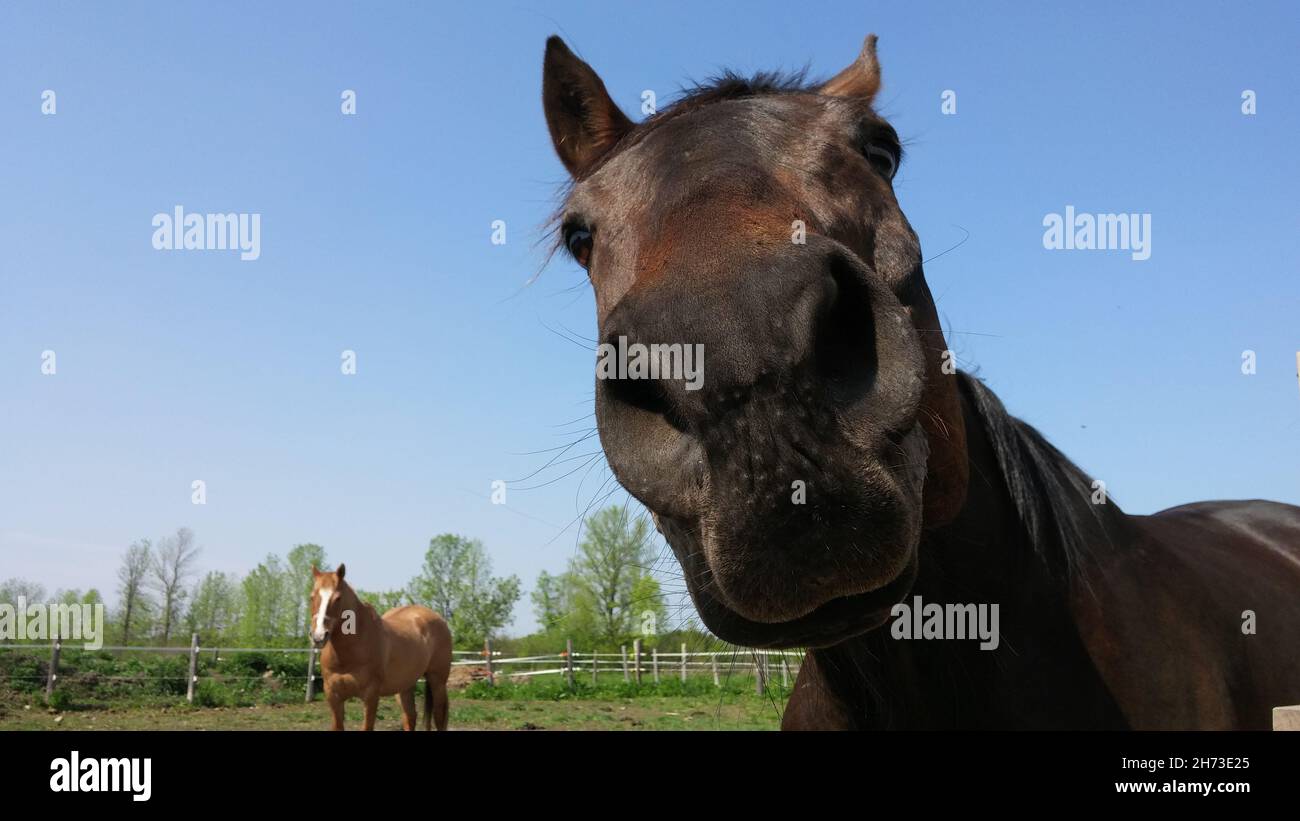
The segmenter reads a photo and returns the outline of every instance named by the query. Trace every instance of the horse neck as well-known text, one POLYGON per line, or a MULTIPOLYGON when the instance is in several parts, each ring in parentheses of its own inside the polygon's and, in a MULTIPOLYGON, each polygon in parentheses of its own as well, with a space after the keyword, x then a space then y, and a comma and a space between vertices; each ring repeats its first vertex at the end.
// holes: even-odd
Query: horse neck
POLYGON ((923 533, 917 579, 906 603, 962 604, 999 605, 999 649, 982 651, 979 640, 900 640, 890 636, 890 624, 822 654, 820 667, 853 672, 859 715, 867 715, 866 726, 924 727, 929 726, 1113 726, 1121 720, 1080 640, 1070 610, 1067 589, 1042 560, 1013 500, 984 424, 967 396, 963 398, 970 464, 970 484, 964 506, 952 522, 923 533))
POLYGON ((973 601, 1002 602, 1009 588, 1019 588, 1027 584, 1036 588, 1043 586, 1046 580, 1033 562, 1026 561, 1033 548, 1028 532, 1019 517, 983 422, 967 397, 963 395, 961 400, 967 439, 967 452, 970 468, 966 498, 957 516, 945 525, 924 531, 919 548, 921 560, 917 588, 933 589, 955 573, 973 601))
POLYGON ((364 655, 363 650, 379 640, 381 621, 373 607, 359 599, 355 591, 344 581, 340 587, 340 614, 351 610, 355 615, 355 633, 344 633, 341 620, 337 628, 331 632, 329 642, 339 662, 344 665, 359 658, 364 655))

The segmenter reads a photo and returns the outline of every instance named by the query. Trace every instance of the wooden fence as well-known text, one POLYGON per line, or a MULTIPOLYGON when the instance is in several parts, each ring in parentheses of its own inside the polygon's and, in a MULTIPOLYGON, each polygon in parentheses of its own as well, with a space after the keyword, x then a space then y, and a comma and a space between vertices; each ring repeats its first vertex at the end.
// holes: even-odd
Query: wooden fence
MULTIPOLYGON (((485 668, 488 685, 494 685, 499 677, 514 681, 541 676, 561 676, 572 689, 578 677, 590 675, 593 685, 601 673, 621 673, 623 681, 641 684, 650 679, 656 684, 675 675, 684 683, 690 675, 710 675, 715 686, 722 686, 723 676, 753 675, 756 694, 763 694, 774 677, 779 677, 783 689, 788 690, 802 658, 802 652, 758 650, 738 648, 720 651, 690 652, 683 643, 679 652, 661 652, 655 647, 646 652, 640 639, 616 652, 575 652, 569 639, 564 650, 552 655, 507 656, 492 648, 489 640, 481 651, 453 651, 453 667, 485 668)), ((189 647, 127 646, 102 646, 96 651, 172 654, 187 654, 186 700, 192 704, 199 679, 199 660, 205 654, 212 654, 214 661, 224 656, 247 653, 305 654, 305 698, 309 702, 315 698, 319 649, 313 648, 201 647, 198 634, 192 634, 189 647)), ((53 696, 59 676, 62 642, 57 638, 48 644, 24 643, 0 643, 0 650, 49 650, 50 657, 45 683, 46 702, 53 696)))
POLYGON ((457 651, 453 666, 469 666, 486 667, 488 683, 494 683, 498 674, 510 679, 555 675, 564 676, 571 686, 578 676, 589 674, 593 683, 601 672, 621 672, 624 681, 642 683, 648 678, 657 684, 667 677, 676 676, 684 683, 692 673, 711 675, 714 685, 721 686, 723 675, 753 675, 757 694, 762 694, 773 677, 779 677, 786 690, 798 672, 803 653, 798 651, 778 651, 737 648, 721 651, 690 652, 683 642, 679 652, 662 652, 653 647, 647 654, 638 638, 630 648, 624 644, 618 653, 582 652, 573 650, 572 641, 566 641, 566 650, 558 654, 521 657, 503 657, 486 642, 483 651, 457 651))

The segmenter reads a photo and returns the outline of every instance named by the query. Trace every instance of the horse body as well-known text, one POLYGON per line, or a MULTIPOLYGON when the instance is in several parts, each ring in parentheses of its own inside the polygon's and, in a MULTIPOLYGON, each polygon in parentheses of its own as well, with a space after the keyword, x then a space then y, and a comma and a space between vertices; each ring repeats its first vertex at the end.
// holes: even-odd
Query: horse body
POLYGON ((927 602, 997 602, 1001 604, 1000 647, 987 652, 971 641, 898 641, 882 628, 837 645, 808 652, 782 721, 785 729, 1267 729, 1272 707, 1300 698, 1300 654, 1294 649, 1300 602, 1300 507, 1260 501, 1196 503, 1145 516, 1126 515, 1110 500, 1104 514, 1096 510, 1087 478, 1052 448, 1038 468, 1060 470, 1065 492, 1053 494, 1042 480, 1030 480, 1022 498, 1014 498, 999 461, 1015 457, 1004 435, 1037 435, 1029 427, 1007 415, 987 388, 962 376, 972 480, 965 507, 954 521, 925 535, 914 592, 927 602), (1037 544, 1025 520, 1070 519, 1063 505, 1077 512, 1074 544, 1043 545, 1052 538, 1040 533, 1037 544), (1242 632, 1246 610, 1255 614, 1254 632, 1242 632), (990 423, 1003 435, 989 435, 990 423))
POLYGON ((379 697, 396 695, 403 714, 403 729, 416 729, 415 685, 422 676, 426 679, 424 728, 429 731, 431 722, 440 730, 447 730, 448 700, 446 685, 450 670, 452 637, 443 617, 426 607, 411 604, 394 608, 379 616, 373 607, 361 601, 343 578, 345 570, 342 564, 335 573, 316 573, 311 609, 315 616, 313 638, 324 645, 319 663, 335 731, 343 729, 344 704, 351 698, 361 698, 365 707, 364 729, 373 730, 379 697), (337 629, 349 611, 354 617, 355 630, 337 629))
POLYGON ((854 62, 827 82, 726 75, 635 124, 618 108, 595 71, 555 37, 548 41, 543 66, 543 104, 552 142, 573 183, 556 218, 562 245, 589 274, 601 345, 682 345, 705 351, 698 381, 596 372, 595 411, 602 447, 617 481, 650 510, 683 570, 683 580, 706 627, 741 647, 811 647, 784 716, 783 727, 1146 728, 1266 727, 1271 707, 1300 700, 1300 508, 1264 502, 1213 502, 1131 517, 1034 429, 1010 416, 985 385, 955 369, 924 273, 920 245, 896 198, 892 183, 903 156, 899 137, 873 106, 881 82, 874 35, 854 62), (890 622, 901 602, 916 595, 929 604, 998 608, 1000 640, 993 649, 971 640, 894 637, 890 622))
POLYGON ((1101 564, 1091 591, 1079 595, 1075 611, 1080 632, 1099 671, 1137 729, 1269 729, 1271 709, 1300 699, 1300 508, 1261 500, 1203 502, 1176 507, 1148 516, 1131 516, 1132 537, 1101 564))

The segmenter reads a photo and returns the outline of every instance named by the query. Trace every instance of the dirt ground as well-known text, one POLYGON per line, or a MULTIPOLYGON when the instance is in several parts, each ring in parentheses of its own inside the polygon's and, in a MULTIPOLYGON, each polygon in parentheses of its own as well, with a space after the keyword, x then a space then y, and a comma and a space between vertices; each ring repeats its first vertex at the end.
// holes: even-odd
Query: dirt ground
MULTIPOLYGON (((664 697, 612 700, 579 699, 554 701, 457 699, 453 694, 450 711, 450 730, 775 730, 780 720, 775 705, 756 699, 727 702, 701 697, 664 697)), ((200 708, 182 704, 174 706, 74 710, 53 713, 38 704, 7 704, 0 708, 0 730, 329 730, 329 708, 321 701, 312 704, 268 705, 250 707, 200 708)), ((393 699, 381 700, 376 730, 400 730, 401 714, 393 699)), ((362 705, 355 700, 347 705, 346 720, 347 729, 361 729, 362 705)))

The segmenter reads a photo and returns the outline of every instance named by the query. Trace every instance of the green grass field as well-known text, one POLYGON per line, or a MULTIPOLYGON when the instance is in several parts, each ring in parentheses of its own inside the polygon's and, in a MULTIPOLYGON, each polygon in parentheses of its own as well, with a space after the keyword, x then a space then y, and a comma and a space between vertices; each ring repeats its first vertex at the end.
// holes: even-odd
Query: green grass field
MULTIPOLYGON (((778 704, 756 697, 662 696, 558 700, 517 698, 505 699, 459 698, 453 695, 450 711, 451 730, 775 730, 779 723, 778 704)), ((321 700, 311 704, 262 704, 245 707, 195 707, 185 704, 94 707, 56 711, 48 710, 37 698, 0 704, 0 731, 15 730, 327 730, 330 725, 329 710, 321 700)), ((392 698, 381 701, 376 730, 400 730, 400 712, 392 698)), ((347 729, 361 729, 362 706, 355 700, 347 706, 347 729)))
MULTIPOLYGON (((187 660, 181 655, 113 654, 73 651, 66 653, 59 669, 59 680, 49 704, 45 701, 46 660, 36 653, 0 653, 0 730, 133 730, 158 729, 321 730, 330 728, 329 711, 319 690, 313 703, 304 703, 303 657, 279 652, 233 654, 218 661, 203 658, 193 704, 186 702, 187 660)), ((755 695, 753 677, 726 671, 716 687, 710 675, 690 675, 685 681, 667 674, 657 683, 648 675, 639 684, 612 670, 593 683, 588 675, 576 677, 572 687, 559 675, 520 679, 499 678, 494 687, 479 679, 451 693, 451 729, 472 730, 776 730, 788 692, 778 677, 765 695, 755 695)), ((400 730, 400 711, 392 697, 382 700, 376 728, 383 730, 400 730)), ((360 728, 363 706, 354 699, 347 707, 347 727, 360 728)))

